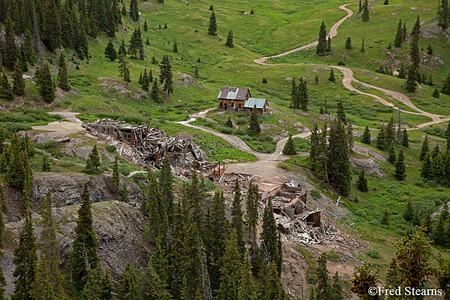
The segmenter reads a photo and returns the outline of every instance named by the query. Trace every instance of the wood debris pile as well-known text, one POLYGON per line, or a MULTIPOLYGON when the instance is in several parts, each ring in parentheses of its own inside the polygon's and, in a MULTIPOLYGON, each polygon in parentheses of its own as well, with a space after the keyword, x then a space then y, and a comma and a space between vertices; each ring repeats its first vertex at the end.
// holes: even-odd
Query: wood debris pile
POLYGON ((143 125, 134 126, 126 124, 122 121, 104 119, 82 125, 89 133, 103 137, 110 144, 116 145, 118 150, 119 155, 129 158, 133 163, 144 166, 150 166, 156 168, 160 168, 164 158, 168 156, 172 166, 187 169, 191 169, 194 162, 198 162, 201 166, 208 156, 192 141, 188 135, 169 136, 161 129, 143 125))

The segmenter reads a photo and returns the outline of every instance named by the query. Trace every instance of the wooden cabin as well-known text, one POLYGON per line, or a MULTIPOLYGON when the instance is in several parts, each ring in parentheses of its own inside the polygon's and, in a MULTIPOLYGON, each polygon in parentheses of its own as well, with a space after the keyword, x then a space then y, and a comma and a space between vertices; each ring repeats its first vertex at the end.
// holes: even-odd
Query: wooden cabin
POLYGON ((218 110, 228 110, 243 111, 245 103, 251 96, 250 92, 248 88, 230 87, 222 87, 218 97, 218 110))
POLYGON ((263 114, 267 112, 268 112, 268 104, 266 99, 256 98, 250 98, 245 102, 244 107, 244 111, 247 112, 251 112, 253 108, 256 108, 258 114, 262 115, 263 114))

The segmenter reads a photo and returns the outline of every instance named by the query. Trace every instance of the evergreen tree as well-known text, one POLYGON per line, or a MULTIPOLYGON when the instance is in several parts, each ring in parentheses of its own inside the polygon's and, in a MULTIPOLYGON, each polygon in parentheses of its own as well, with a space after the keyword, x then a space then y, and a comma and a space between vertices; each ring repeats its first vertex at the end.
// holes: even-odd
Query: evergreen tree
POLYGON ((256 285, 253 278, 251 267, 248 257, 247 252, 243 262, 241 265, 241 274, 240 272, 241 279, 237 294, 237 300, 257 300, 258 298, 256 285))
POLYGON ((161 195, 163 204, 168 216, 169 223, 172 224, 173 219, 174 215, 174 204, 173 183, 174 179, 171 170, 171 165, 168 156, 166 156, 163 161, 161 169, 161 173, 159 183, 159 188, 161 195))
POLYGON ((402 137, 402 141, 401 143, 403 147, 408 148, 409 148, 409 144, 408 135, 406 128, 403 130, 402 137))
POLYGON ((446 78, 444 83, 442 87, 442 93, 445 94, 450 95, 450 71, 448 75, 446 78))
POLYGON ((36 252, 36 238, 33 231, 33 227, 31 215, 31 210, 27 207, 26 207, 24 228, 22 230, 20 234, 19 243, 18 247, 14 251, 14 256, 13 263, 17 266, 12 275, 16 278, 14 282, 15 286, 14 292, 11 296, 11 300, 21 300, 34 299, 32 293, 32 286, 36 279, 37 265, 38 258, 36 252))
POLYGON ((18 49, 15 43, 15 35, 13 27, 13 22, 10 15, 9 8, 6 13, 5 26, 5 33, 4 37, 5 41, 3 48, 2 46, 3 58, 3 64, 9 68, 13 69, 17 59, 18 59, 19 53, 18 49))
POLYGON ((385 128, 384 124, 383 124, 378 134, 376 142, 377 142, 377 148, 380 150, 384 150, 385 148, 386 143, 385 140, 386 140, 385 133, 385 128))
POLYGON ((139 26, 133 33, 130 40, 130 44, 128 50, 128 54, 134 58, 134 59, 138 59, 137 55, 139 51, 139 58, 140 60, 144 60, 142 51, 143 47, 143 45, 142 36, 141 31, 139 26))
POLYGON ((171 66, 168 55, 164 55, 160 65, 160 82, 163 86, 163 90, 167 92, 167 96, 169 97, 171 95, 169 94, 173 92, 173 76, 171 66))
POLYGON ((158 81, 154 79, 151 92, 151 97, 155 102, 159 102, 160 100, 160 94, 159 90, 158 81))
POLYGON ((307 82, 305 78, 301 77, 299 80, 298 89, 298 107, 294 107, 294 108, 298 108, 299 107, 304 110, 307 110, 308 100, 308 93, 307 82))
MULTIPOLYGON (((447 154, 450 155, 450 122, 449 122, 447 127, 446 134, 446 144, 447 154)), ((1 132, 2 128, 0 126, 0 137, 1 137, 1 132)), ((0 138, 0 142, 1 142, 1 138, 0 138)))
POLYGON ((414 215, 414 211, 413 204, 411 198, 409 198, 406 204, 404 214, 403 213, 404 218, 406 221, 410 221, 412 220, 414 215))
POLYGON ((439 18, 439 24, 444 30, 448 27, 449 17, 449 11, 448 0, 441 0, 439 8, 441 10, 438 12, 439 18))
POLYGON ((335 82, 336 82, 336 80, 334 74, 334 70, 335 69, 331 68, 330 73, 328 80, 328 81, 335 82))
POLYGON ((330 286, 328 272, 326 265, 327 263, 326 253, 322 252, 320 257, 317 262, 318 263, 317 274, 318 277, 317 290, 316 300, 327 300, 331 299, 330 286))
POLYGON ((2 76, 0 76, 0 99, 5 99, 3 100, 11 101, 14 99, 14 95, 13 90, 8 80, 8 78, 5 72, 1 69, 0 68, 0 72, 2 72, 2 76))
POLYGON ((413 36, 417 33, 418 34, 420 34, 420 17, 418 14, 417 17, 415 24, 414 23, 413 28, 411 32, 411 36, 413 36))
POLYGON ((43 158, 42 171, 45 172, 49 172, 51 171, 51 167, 48 157, 44 156, 43 158))
POLYGON ((139 20, 139 14, 137 0, 131 0, 130 3, 130 16, 133 21, 136 22, 139 20))
POLYGON ((335 120, 331 127, 332 129, 330 133, 330 151, 331 159, 330 163, 331 165, 330 170, 331 178, 333 183, 338 189, 340 193, 344 196, 348 196, 350 191, 351 178, 350 169, 349 153, 347 135, 344 126, 339 118, 335 120))
POLYGON ((50 193, 49 191, 40 204, 40 213, 42 217, 42 225, 43 229, 41 235, 41 249, 42 257, 41 264, 43 264, 44 257, 46 266, 41 267, 42 271, 48 270, 48 279, 56 298, 54 299, 66 299, 67 297, 65 294, 62 283, 63 283, 63 279, 59 269, 60 260, 59 259, 59 247, 56 235, 57 226, 53 218, 51 205, 52 201, 50 193))
POLYGON ((89 271, 99 267, 100 260, 97 253, 98 243, 95 232, 93 228, 93 223, 90 198, 87 184, 85 184, 83 193, 81 197, 82 199, 81 205, 78 211, 78 218, 75 230, 75 237, 72 250, 70 257, 70 264, 72 277, 73 283, 82 286, 86 283, 86 275, 88 275, 89 271))
POLYGON ((362 21, 365 22, 369 21, 369 9, 368 0, 364 0, 364 6, 362 16, 362 21))
POLYGON ((400 149, 398 155, 397 159, 395 163, 395 168, 394 177, 398 180, 405 180, 406 178, 406 170, 404 162, 404 158, 403 149, 400 149))
POLYGON ((256 241, 257 237, 256 230, 258 222, 259 217, 258 210, 259 199, 258 186, 251 181, 249 187, 247 195, 246 206, 246 219, 247 231, 249 234, 251 240, 253 253, 251 253, 253 260, 256 255, 256 241))
POLYGON ((225 46, 232 48, 234 47, 233 38, 233 33, 231 29, 230 29, 229 33, 228 33, 226 41, 225 46))
POLYGON ((371 271, 371 265, 366 262, 361 266, 355 268, 353 275, 351 291, 359 295, 361 299, 365 300, 376 299, 378 298, 368 295, 368 291, 370 287, 376 286, 378 281, 377 275, 378 271, 374 272, 371 271))
POLYGON ((440 96, 440 94, 438 88, 436 87, 432 95, 433 97, 438 99, 440 96))
POLYGON ((360 51, 364 53, 365 52, 365 48, 364 37, 362 40, 362 43, 360 51))
POLYGON ((184 299, 195 299, 196 291, 201 289, 201 273, 200 268, 201 264, 200 257, 198 230, 197 224, 191 223, 188 228, 183 242, 182 251, 182 267, 183 281, 182 294, 184 299))
POLYGON ((13 93, 16 95, 21 95, 19 96, 25 95, 25 82, 22 76, 22 70, 20 61, 17 58, 14 69, 13 82, 13 93))
POLYGON ((391 164, 395 164, 396 158, 395 147, 393 142, 391 142, 389 149, 388 156, 388 160, 391 164))
POLYGON ((20 190, 24 190, 26 188, 25 184, 26 178, 26 174, 31 172, 31 170, 25 170, 25 166, 21 151, 20 151, 18 138, 16 133, 14 134, 11 140, 11 153, 9 161, 8 171, 6 175, 5 181, 9 183, 11 186, 20 190))
MULTIPOLYGON (((98 266, 92 270, 88 269, 88 273, 86 276, 86 284, 84 285, 83 292, 84 296, 91 300, 113 300, 112 295, 112 283, 109 277, 108 273, 104 272, 100 266, 98 266)), ((122 299, 127 299, 126 297, 122 299)))
POLYGON ((344 300, 343 292, 342 291, 342 285, 339 279, 339 276, 337 270, 334 276, 333 275, 333 280, 330 291, 331 297, 331 299, 336 300, 344 300))
POLYGON ((238 247, 240 253, 242 257, 246 250, 245 246, 245 242, 243 238, 243 225, 244 225, 242 209, 241 208, 242 204, 242 200, 241 191, 238 178, 236 178, 234 188, 233 187, 234 198, 232 203, 231 214, 232 217, 231 228, 236 231, 238 247))
POLYGON ((293 108, 298 108, 298 100, 299 96, 298 95, 298 91, 295 78, 292 81, 291 96, 291 100, 290 107, 293 108))
POLYGON ((119 281, 120 279, 119 290, 118 295, 120 299, 134 300, 137 299, 138 290, 137 281, 137 277, 135 273, 134 268, 128 263, 124 271, 121 275, 119 281))
POLYGON ((178 50, 177 41, 175 41, 173 47, 173 51, 174 53, 178 53, 178 50))
POLYGON ((149 80, 146 69, 144 71, 144 76, 143 74, 141 85, 144 91, 148 91, 149 89, 149 80))
POLYGON ((326 30, 324 21, 322 21, 319 32, 318 45, 317 43, 316 53, 320 54, 325 52, 327 47, 326 42, 326 30))
POLYGON ((329 35, 327 39, 327 44, 326 51, 329 52, 331 51, 331 38, 329 35))
POLYGON ((120 186, 120 175, 118 167, 118 158, 116 157, 114 162, 113 169, 112 182, 112 184, 117 190, 120 186))
POLYGON ((51 75, 48 64, 46 62, 42 70, 39 74, 38 82, 40 95, 47 103, 52 103, 55 98, 55 89, 53 81, 51 77, 51 75))
POLYGON ((395 137, 394 120, 392 115, 390 119, 390 120, 385 129, 385 148, 389 148, 391 144, 391 143, 395 142, 395 137))
POLYGON ((361 140, 362 143, 369 144, 371 143, 370 138, 370 131, 368 126, 366 126, 363 134, 361 140))
POLYGON ((167 284, 163 281, 162 281, 152 265, 152 260, 150 259, 148 263, 147 272, 148 276, 147 287, 147 294, 149 297, 149 299, 169 300, 173 299, 171 295, 168 291, 167 288, 167 284))
POLYGON ((35 280, 31 285, 31 289, 29 293, 32 298, 30 299, 43 300, 53 300, 64 299, 62 298, 56 298, 54 290, 51 282, 50 275, 50 271, 47 264, 45 255, 41 260, 41 261, 36 271, 36 276, 35 280))
POLYGON ((292 140, 292 135, 290 135, 282 151, 284 155, 295 155, 296 153, 295 145, 293 139, 292 140))
POLYGON ((367 180, 365 176, 365 172, 363 168, 360 172, 358 179, 357 184, 358 189, 363 192, 368 192, 368 185, 367 180))
POLYGON ((349 50, 352 49, 351 39, 352 38, 348 37, 345 44, 345 48, 349 50))
POLYGON ((260 238, 261 238, 262 244, 263 253, 265 254, 265 258, 268 263, 274 262, 276 265, 278 274, 281 274, 282 262, 282 254, 279 250, 278 245, 278 241, 280 237, 278 232, 276 223, 274 217, 272 203, 271 198, 269 198, 267 204, 264 209, 262 230, 260 238))
POLYGON ((381 221, 381 225, 384 225, 389 226, 389 214, 387 209, 385 209, 382 220, 381 221))
POLYGON ((428 136, 426 135, 421 148, 420 160, 422 161, 424 158, 426 154, 430 150, 428 142, 428 136))
POLYGON ((417 70, 418 71, 419 70, 420 56, 418 42, 419 44, 419 33, 417 32, 413 35, 410 49, 410 54, 412 65, 415 71, 417 70))
POLYGON ((212 11, 209 22, 208 33, 210 35, 218 35, 216 34, 217 30, 217 25, 215 13, 216 12, 212 11))
POLYGON ((238 298, 238 289, 240 285, 241 281, 241 256, 238 247, 237 235, 234 229, 230 236, 226 242, 226 245, 222 260, 222 265, 220 269, 220 287, 219 287, 217 299, 222 300, 233 300, 238 298))
POLYGON ((261 132, 260 123, 259 125, 259 120, 257 112, 256 105, 253 108, 249 118, 249 123, 248 132, 252 135, 259 135, 261 132))
POLYGON ((130 75, 129 71, 128 66, 127 67, 128 62, 126 62, 124 57, 125 56, 121 55, 119 57, 119 71, 120 75, 125 82, 125 85, 128 86, 128 82, 130 82, 130 75))
MULTIPOLYGON (((5 289, 7 285, 5 276, 4 275, 3 269, 0 264, 0 300, 1 299, 5 299, 5 298, 4 294, 6 289, 5 289)), ((4 254, 2 249, 0 247, 0 262, 1 264, 2 259, 4 254)), ((1 215, 2 215, 1 211, 0 214, 1 215)))
POLYGON ((411 93, 415 93, 417 87, 416 78, 417 74, 416 70, 413 65, 411 67, 408 72, 408 75, 406 83, 406 87, 407 91, 411 93))
POLYGON ((120 59, 121 54, 122 55, 125 56, 127 55, 127 51, 126 46, 124 42, 124 39, 122 39, 121 45, 119 47, 117 54, 120 59))
POLYGON ((70 89, 70 85, 68 81, 68 74, 66 64, 64 58, 62 64, 63 65, 59 68, 58 77, 58 86, 62 89, 66 91, 69 91, 70 89))
POLYGON ((402 63, 401 68, 400 66, 398 78, 405 79, 406 79, 406 75, 405 70, 404 63, 402 63))
POLYGON ((105 53, 105 57, 113 61, 117 58, 117 53, 111 40, 111 38, 108 43, 104 53, 105 53))
POLYGON ((341 98, 337 105, 337 116, 340 121, 345 124, 347 124, 345 110, 342 101, 342 99, 341 98))
POLYGON ((389 5, 389 0, 385 0, 383 4, 385 5, 389 5))
POLYGON ((260 300, 280 300, 284 299, 285 294, 279 278, 280 274, 278 273, 276 264, 277 263, 273 262, 269 264, 268 273, 263 284, 262 294, 260 300))
POLYGON ((127 12, 125 4, 125 2, 123 2, 121 13, 123 16, 127 16, 127 12))
POLYGON ((148 30, 148 24, 146 20, 144 22, 143 29, 146 33, 148 30))
POLYGON ((49 50, 56 52, 56 49, 60 48, 61 44, 61 22, 59 14, 59 10, 56 4, 56 0, 45 1, 44 10, 44 16, 45 14, 42 35, 44 43, 49 50))

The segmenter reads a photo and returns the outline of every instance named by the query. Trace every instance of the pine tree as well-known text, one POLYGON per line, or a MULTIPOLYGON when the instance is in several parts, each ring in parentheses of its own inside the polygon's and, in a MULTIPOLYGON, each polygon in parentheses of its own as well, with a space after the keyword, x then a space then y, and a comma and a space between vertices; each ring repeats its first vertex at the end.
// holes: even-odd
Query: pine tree
POLYGON ((245 242, 243 238, 243 225, 244 225, 242 209, 242 200, 241 191, 238 178, 236 178, 234 188, 233 187, 234 198, 232 203, 231 214, 232 218, 231 227, 236 233, 237 237, 238 249, 242 257, 246 250, 245 246, 245 242))
POLYGON ((86 278, 86 284, 84 285, 83 292, 84 296, 91 300, 113 300, 112 295, 112 283, 107 272, 103 272, 102 268, 99 266, 91 270, 89 268, 86 278))
POLYGON ((137 0, 131 0, 130 3, 130 16, 133 21, 136 22, 139 20, 139 14, 137 0))
POLYGON ((339 279, 339 276, 337 270, 335 274, 333 277, 333 279, 330 291, 331 297, 331 299, 336 300, 344 300, 344 298, 342 290, 342 285, 339 279))
POLYGON ((368 185, 367 180, 365 176, 365 172, 363 168, 360 172, 358 179, 357 184, 358 189, 363 192, 368 192, 368 185))
POLYGON ((154 101, 158 103, 160 100, 160 95, 158 83, 158 80, 154 80, 153 83, 151 93, 151 97, 154 101))
MULTIPOLYGON (((14 134, 11 140, 11 154, 9 160, 8 172, 7 172, 5 180, 7 182, 13 187, 21 190, 25 189, 26 173, 24 162, 22 156, 22 152, 20 151, 18 138, 16 133, 14 134)), ((26 171, 30 173, 30 170, 26 171)))
POLYGON ((286 155, 295 155, 296 153, 295 145, 293 139, 292 140, 292 135, 290 135, 282 151, 283 154, 286 155))
POLYGON ((337 105, 337 116, 340 121, 345 124, 347 124, 345 110, 342 101, 342 99, 341 98, 337 105))
POLYGON ((37 262, 38 260, 36 252, 36 238, 33 231, 33 227, 31 215, 31 211, 27 206, 25 214, 26 217, 24 227, 20 234, 19 243, 18 247, 14 251, 14 256, 13 263, 17 266, 12 275, 16 278, 14 282, 15 286, 14 292, 11 297, 11 300, 33 299, 31 292, 32 288, 31 288, 36 278, 37 266, 37 262))
POLYGON ((117 58, 117 53, 111 40, 111 38, 108 43, 104 53, 105 53, 105 57, 113 61, 117 58))
POLYGON ((408 73, 408 75, 406 83, 406 87, 407 91, 411 93, 415 93, 417 87, 416 78, 417 74, 416 70, 413 65, 409 70, 408 73))
POLYGON ((261 300, 280 300, 284 299, 285 294, 279 278, 279 274, 277 271, 277 267, 275 262, 271 262, 268 268, 268 273, 264 280, 261 298, 261 300))
POLYGON ((222 265, 220 269, 220 286, 218 290, 218 294, 217 299, 222 300, 232 300, 237 299, 238 293, 238 287, 240 286, 241 278, 241 256, 239 252, 236 231, 235 233, 234 229, 230 236, 226 242, 225 250, 223 256, 221 260, 222 265))
POLYGON ((62 298, 56 298, 54 290, 51 281, 50 271, 45 256, 43 256, 39 265, 37 268, 35 281, 31 285, 31 289, 29 293, 32 299, 41 300, 53 300, 64 299, 62 298))
POLYGON ((433 233, 433 239, 436 244, 442 246, 445 244, 446 237, 445 234, 445 221, 442 215, 442 213, 439 218, 438 222, 435 227, 433 233))
POLYGON ((317 273, 318 279, 316 300, 327 300, 331 299, 330 286, 328 272, 326 265, 327 263, 326 253, 322 252, 320 257, 317 262, 318 264, 317 273))
POLYGON ((389 214, 387 209, 385 209, 381 222, 381 225, 384 225, 389 226, 389 214))
POLYGON ((98 267, 100 260, 97 253, 98 243, 95 232, 93 228, 93 223, 90 198, 87 184, 85 184, 83 193, 81 197, 82 199, 81 205, 78 211, 78 218, 75 230, 75 237, 72 250, 70 257, 70 264, 73 283, 78 285, 83 286, 86 282, 86 276, 89 272, 89 270, 93 270, 98 267))
POLYGON ((22 70, 20 62, 18 58, 15 63, 13 79, 13 93, 20 96, 25 95, 25 82, 22 76, 22 70))
POLYGON ((152 264, 152 260, 150 259, 148 263, 147 271, 148 277, 147 285, 146 290, 147 288, 147 294, 149 297, 149 299, 171 300, 173 299, 170 293, 168 292, 167 287, 167 283, 161 280, 159 276, 155 270, 152 264))
POLYGON ((51 75, 48 64, 46 62, 42 70, 39 74, 38 82, 40 95, 47 103, 51 103, 54 101, 55 97, 55 89, 53 81, 51 77, 51 75))
POLYGON ((329 52, 331 51, 331 38, 329 35, 327 39, 327 44, 326 51, 329 52))
POLYGON ((397 159, 395 163, 395 168, 394 177, 398 180, 405 180, 406 178, 406 170, 404 162, 404 158, 403 149, 400 149, 398 155, 397 159))
POLYGON ((252 272, 251 265, 248 258, 248 254, 246 252, 243 263, 241 265, 241 274, 240 272, 241 279, 237 294, 237 300, 257 300, 258 298, 256 285, 253 278, 252 272))
POLYGON ((420 17, 418 14, 417 17, 415 24, 414 23, 413 28, 411 32, 411 36, 413 36, 417 33, 418 34, 420 34, 420 17))
POLYGON ((208 33, 210 35, 218 35, 216 34, 217 30, 217 25, 215 13, 216 12, 212 11, 209 22, 208 33))
POLYGON ((401 68, 400 66, 398 78, 405 79, 406 79, 406 76, 404 63, 402 63, 401 68))
POLYGON ((445 94, 450 95, 450 71, 448 75, 446 78, 444 83, 442 87, 442 93, 445 94))
POLYGON ((194 75, 194 77, 197 81, 199 78, 199 72, 198 65, 196 65, 195 68, 194 75))
POLYGON ((409 148, 409 142, 408 137, 409 139, 408 134, 406 128, 403 131, 402 136, 402 140, 401 145, 406 148, 409 148))
POLYGON ((440 94, 438 88, 436 87, 432 95, 433 97, 438 99, 440 96, 440 94))
POLYGON ((298 100, 299 96, 298 95, 298 91, 295 78, 292 80, 291 97, 290 107, 295 109, 298 108, 298 100))
POLYGON ((4 73, 0 77, 0 99, 5 99, 3 100, 11 101, 14 99, 14 95, 13 90, 10 84, 7 76, 5 72, 1 69, 0 68, 0 72, 4 73))
POLYGON ((260 123, 259 125, 259 120, 257 112, 256 105, 255 105, 251 112, 249 119, 249 123, 248 132, 252 135, 259 135, 261 132, 260 123))
POLYGON ((51 0, 49 1, 45 1, 44 10, 44 15, 45 15, 44 19, 43 30, 42 35, 44 43, 48 49, 54 52, 61 46, 61 24, 60 20, 59 9, 56 4, 56 0, 51 0))
POLYGON ((368 0, 364 0, 364 6, 362 16, 362 21, 365 22, 369 21, 369 7, 368 0))
POLYGON ((383 124, 378 134, 376 142, 377 142, 377 148, 380 150, 384 150, 385 148, 386 143, 385 140, 386 139, 385 134, 385 128, 384 124, 383 124))
POLYGON ((127 50, 126 46, 124 42, 124 39, 122 39, 121 45, 119 47, 117 54, 120 59, 120 57, 121 55, 126 56, 127 54, 127 50))
POLYGON ((352 49, 351 39, 352 38, 348 37, 345 44, 345 48, 349 50, 352 49))
POLYGON ((351 185, 350 163, 349 158, 348 140, 345 130, 344 126, 338 117, 333 123, 331 127, 330 138, 331 163, 330 172, 332 178, 332 182, 343 196, 348 196, 350 191, 351 185))
POLYGON ((125 56, 121 55, 119 57, 119 71, 120 75, 125 82, 126 87, 127 86, 129 81, 130 81, 130 75, 129 71, 128 66, 127 67, 128 62, 126 62, 124 57, 125 56))
POLYGON ((123 16, 127 16, 127 12, 125 4, 125 2, 123 2, 121 13, 123 16))
POLYGON ((430 150, 428 142, 428 136, 426 135, 421 148, 420 160, 422 161, 424 158, 427 152, 430 150))
POLYGON ((253 254, 251 253, 253 259, 256 255, 256 241, 257 237, 256 230, 258 223, 259 216, 258 212, 259 196, 258 190, 258 186, 251 181, 249 187, 247 195, 246 206, 246 211, 245 220, 246 218, 247 231, 249 234, 252 245, 253 254))
POLYGON ((385 0, 383 4, 385 5, 389 5, 389 0, 385 0))
POLYGON ((198 230, 197 224, 191 223, 188 228, 184 238, 182 249, 182 267, 183 281, 182 294, 184 299, 194 299, 196 293, 201 287, 201 273, 200 268, 201 264, 200 257, 198 230))
POLYGON ((303 110, 307 110, 308 100, 308 93, 307 82, 305 78, 301 77, 299 80, 298 89, 298 107, 302 109, 303 110))
POLYGON ((441 0, 440 3, 438 12, 439 18, 439 24, 444 30, 448 27, 449 17, 449 11, 448 0, 441 0))
POLYGON ((142 77, 142 82, 141 84, 144 91, 148 91, 149 89, 149 80, 148 75, 146 69, 144 71, 143 79, 142 77))
POLYGON ((330 73, 328 80, 328 81, 332 82, 336 82, 336 80, 334 74, 334 70, 335 69, 331 68, 330 73))
POLYGON ((137 293, 138 295, 137 286, 137 277, 135 273, 134 268, 128 263, 123 273, 121 274, 120 279, 120 283, 118 295, 120 299, 127 299, 132 300, 137 299, 137 293))
POLYGON ((370 131, 368 126, 366 126, 363 134, 361 140, 362 143, 369 144, 371 143, 370 138, 370 131))
POLYGON ((355 268, 353 275, 351 291, 355 293, 360 296, 360 299, 367 300, 375 298, 377 297, 371 297, 367 292, 370 287, 376 286, 378 279, 378 275, 377 277, 378 270, 374 272, 371 270, 371 265, 366 262, 361 266, 355 268))
POLYGON ((395 137, 394 120, 392 115, 385 129, 385 148, 387 149, 390 147, 391 143, 395 142, 395 137))
POLYGON ((177 41, 175 41, 173 47, 173 51, 174 53, 178 53, 178 50, 177 41))
POLYGON ((71 89, 68 80, 68 74, 66 64, 64 58, 62 64, 63 65, 59 68, 58 77, 58 86, 62 89, 66 91, 68 91, 71 89))
POLYGON ((394 164, 396 160, 396 156, 394 143, 392 141, 389 148, 388 157, 388 161, 392 164, 394 164))
POLYGON ((43 158, 42 169, 43 172, 49 172, 51 171, 51 167, 48 157, 44 156, 43 158))
POLYGON ((144 22, 143 29, 146 33, 148 30, 148 24, 146 20, 144 22))
POLYGON ((163 86, 163 90, 167 92, 167 97, 171 96, 170 95, 173 91, 173 76, 171 66, 168 55, 164 55, 160 65, 160 82, 163 86))
POLYGON ((118 158, 116 157, 114 162, 113 169, 112 182, 112 184, 117 190, 120 186, 120 175, 118 167, 118 158))
POLYGON ((234 47, 233 38, 233 33, 231 29, 230 29, 229 33, 228 33, 226 41, 225 46, 232 48, 234 47))
POLYGON ((62 276, 59 270, 59 266, 60 262, 59 257, 59 247, 56 235, 57 226, 53 218, 51 205, 52 199, 49 191, 40 204, 40 213, 42 217, 42 225, 43 229, 41 235, 41 247, 42 259, 46 259, 44 268, 48 270, 48 279, 54 292, 56 299, 66 299, 67 297, 62 286, 63 280, 62 276))
POLYGON ((404 213, 403 215, 405 220, 407 221, 411 221, 413 219, 414 211, 413 204, 411 198, 409 198, 406 204, 404 213))
POLYGON ((319 32, 318 45, 317 43, 316 53, 318 54, 323 53, 325 52, 327 47, 326 42, 326 30, 324 21, 322 21, 319 32))
POLYGON ((363 37, 360 51, 364 53, 365 51, 365 46, 364 39, 363 37))
POLYGON ((10 15, 9 8, 6 13, 5 26, 5 36, 4 34, 5 42, 2 48, 3 56, 3 64, 11 69, 13 69, 17 59, 19 55, 18 49, 15 43, 15 35, 13 27, 13 22, 10 15))
POLYGON ((281 274, 282 262, 282 253, 280 253, 278 247, 278 243, 279 235, 274 217, 272 203, 271 199, 269 198, 264 210, 263 219, 262 230, 260 238, 261 238, 262 244, 263 253, 265 254, 265 258, 268 263, 274 262, 277 267, 278 274, 281 274))
POLYGON ((418 71, 419 69, 420 60, 419 45, 418 47, 419 39, 419 32, 417 32, 413 35, 410 49, 410 54, 412 65, 415 71, 418 71))

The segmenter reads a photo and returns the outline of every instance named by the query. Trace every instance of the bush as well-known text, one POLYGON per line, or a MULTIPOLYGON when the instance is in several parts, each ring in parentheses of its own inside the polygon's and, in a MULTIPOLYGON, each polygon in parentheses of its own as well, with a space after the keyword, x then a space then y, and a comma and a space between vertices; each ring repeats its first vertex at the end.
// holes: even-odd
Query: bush
POLYGON ((364 211, 360 209, 356 210, 354 213, 355 215, 363 218, 367 216, 366 215, 365 211, 364 211))
POLYGON ((252 137, 248 136, 250 135, 246 135, 242 137, 242 140, 249 142, 253 140, 252 137))
POLYGON ((240 125, 247 124, 248 120, 247 122, 247 118, 242 117, 238 117, 236 123, 238 125, 240 125))
POLYGON ((369 257, 379 259, 377 258, 381 258, 381 256, 378 250, 374 249, 372 249, 368 251, 367 254, 369 257))
POLYGON ((222 127, 218 130, 222 133, 228 134, 232 134, 233 132, 232 128, 226 127, 222 127))
POLYGON ((246 131, 244 130, 239 129, 235 130, 234 134, 239 136, 243 136, 246 135, 246 131))
POLYGON ((406 231, 402 229, 398 229, 397 232, 397 234, 401 236, 405 236, 406 235, 406 231))
POLYGON ((317 283, 318 279, 318 275, 316 274, 312 274, 308 275, 308 276, 306 280, 308 283, 313 284, 317 283))
POLYGON ((330 261, 336 262, 340 262, 340 254, 336 252, 332 251, 328 253, 327 254, 327 259, 330 261))
POLYGON ((44 148, 47 149, 56 147, 58 144, 59 143, 55 140, 48 140, 44 142, 43 145, 44 148))
POLYGON ((295 150, 298 152, 310 152, 311 142, 309 139, 294 137, 293 139, 295 146, 295 150))
POLYGON ((118 148, 114 145, 107 145, 109 144, 105 145, 105 149, 109 152, 112 153, 116 152, 116 148, 118 148))
POLYGON ((315 200, 319 199, 320 197, 321 199, 321 193, 316 189, 312 190, 310 192, 311 197, 315 200))
POLYGON ((119 171, 122 175, 127 176, 130 174, 131 170, 130 166, 126 164, 120 164, 118 167, 119 171))
POLYGON ((374 219, 373 218, 370 222, 370 224, 376 226, 380 226, 380 222, 378 220, 374 219))

